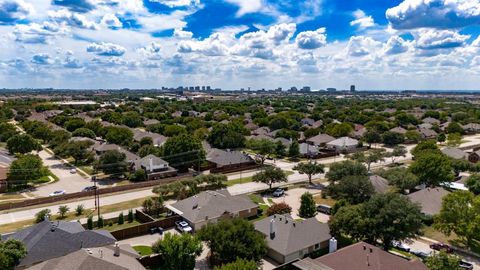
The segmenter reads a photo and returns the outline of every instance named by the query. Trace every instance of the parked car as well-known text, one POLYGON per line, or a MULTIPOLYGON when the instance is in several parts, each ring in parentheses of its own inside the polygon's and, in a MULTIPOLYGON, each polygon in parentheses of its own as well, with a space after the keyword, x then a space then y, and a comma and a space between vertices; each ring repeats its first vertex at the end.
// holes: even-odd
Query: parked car
POLYGON ((403 251, 410 252, 411 248, 411 247, 404 243, 400 241, 392 241, 392 246, 398 249, 403 251))
POLYGON ((177 229, 181 232, 187 232, 189 233, 193 231, 193 230, 189 225, 187 222, 183 221, 177 221, 175 222, 177 229))
POLYGON ((164 231, 164 229, 162 227, 153 227, 149 229, 150 234, 160 233, 158 234, 162 235, 164 231))
POLYGON ((427 253, 422 251, 412 250, 411 249, 410 253, 420 258, 424 259, 430 256, 431 254, 432 253, 427 253))
POLYGON ((447 252, 448 253, 452 253, 453 251, 453 250, 449 245, 442 243, 433 243, 435 244, 431 244, 430 247, 431 249, 439 251, 443 250, 447 252))
POLYGON ((76 174, 77 170, 76 172, 76 169, 72 168, 74 169, 70 169, 70 173, 72 174, 76 174))
POLYGON ((317 205, 317 211, 324 214, 329 215, 331 214, 331 206, 323 204, 319 204, 321 205, 317 205))
POLYGON ((463 260, 462 259, 459 263, 459 267, 462 269, 472 270, 473 268, 473 264, 470 263, 463 260))
POLYGON ((272 194, 273 197, 280 197, 284 195, 284 190, 280 188, 279 188, 275 190, 272 194))
POLYGON ((84 188, 83 191, 84 192, 92 191, 98 188, 95 186, 88 186, 84 188))
POLYGON ((66 194, 65 190, 56 190, 58 191, 54 191, 54 192, 49 194, 49 196, 57 196, 66 194))

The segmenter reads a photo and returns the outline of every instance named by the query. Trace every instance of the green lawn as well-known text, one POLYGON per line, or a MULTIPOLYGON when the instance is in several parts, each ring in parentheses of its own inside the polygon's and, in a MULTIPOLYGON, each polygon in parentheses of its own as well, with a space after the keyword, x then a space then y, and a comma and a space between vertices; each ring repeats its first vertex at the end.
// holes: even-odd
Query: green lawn
POLYGON ((253 202, 257 204, 263 204, 264 202, 263 198, 257 194, 249 194, 248 196, 252 201, 253 202))
POLYGON ((133 246, 133 249, 137 251, 138 252, 140 256, 144 256, 153 254, 152 248, 149 246, 145 246, 141 245, 139 246, 133 246))

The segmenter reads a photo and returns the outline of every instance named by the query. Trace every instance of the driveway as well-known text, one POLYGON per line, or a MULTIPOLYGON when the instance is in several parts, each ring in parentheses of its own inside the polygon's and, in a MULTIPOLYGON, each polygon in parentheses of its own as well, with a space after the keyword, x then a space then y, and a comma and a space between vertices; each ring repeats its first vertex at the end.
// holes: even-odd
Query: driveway
MULTIPOLYGON (((301 200, 301 196, 306 192, 310 193, 314 195, 321 193, 321 191, 317 189, 300 188, 296 188, 294 189, 290 189, 286 191, 284 196, 282 197, 276 198, 272 198, 273 202, 276 203, 280 203, 282 202, 287 204, 292 208, 292 212, 291 215, 293 219, 297 219, 301 217, 298 216, 299 209, 301 204, 300 202, 301 200)), ((324 223, 328 222, 328 215, 320 214, 322 213, 317 213, 316 217, 320 222, 324 222, 324 223)))
POLYGON ((3 149, 0 148, 0 167, 9 167, 12 162, 14 159, 14 157, 9 154, 7 150, 3 149))
POLYGON ((59 159, 44 150, 43 150, 38 153, 42 160, 45 166, 47 166, 53 174, 57 176, 59 180, 52 184, 43 185, 35 189, 32 193, 37 196, 42 197, 46 197, 51 193, 57 190, 64 190, 68 193, 72 193, 81 191, 87 186, 93 185, 92 179, 86 179, 77 173, 70 173, 71 168, 66 165, 59 159))

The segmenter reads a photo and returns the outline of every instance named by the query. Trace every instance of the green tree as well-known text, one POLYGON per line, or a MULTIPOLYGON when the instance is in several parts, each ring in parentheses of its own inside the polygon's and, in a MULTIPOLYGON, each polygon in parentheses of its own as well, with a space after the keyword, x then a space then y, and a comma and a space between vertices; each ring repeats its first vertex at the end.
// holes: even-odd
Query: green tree
POLYGON ((396 158, 401 156, 404 157, 406 156, 407 152, 406 147, 402 145, 398 145, 394 147, 393 151, 385 155, 391 158, 391 162, 392 164, 394 163, 396 158))
POLYGON ((66 205, 62 205, 60 206, 59 207, 58 214, 59 214, 61 219, 64 219, 69 210, 69 207, 66 205))
POLYGON ((122 120, 123 124, 129 127, 133 128, 142 126, 143 124, 142 118, 138 112, 133 111, 129 111, 125 113, 124 113, 122 117, 122 120))
POLYGON ((394 146, 400 144, 404 142, 404 135, 400 134, 401 133, 386 131, 382 136, 382 140, 385 145, 390 146, 394 146))
POLYGON ((228 124, 218 124, 213 126, 212 130, 208 136, 207 141, 214 147, 222 149, 228 149, 226 148, 233 149, 243 147, 245 144, 245 135, 248 134, 248 130, 241 124, 236 122, 232 122, 228 124))
POLYGON ((286 154, 286 147, 281 141, 277 141, 275 144, 275 154, 280 157, 284 157, 286 154))
POLYGON ((358 162, 354 161, 346 160, 347 161, 338 162, 331 164, 330 167, 329 171, 327 172, 326 176, 331 183, 335 182, 340 180, 346 176, 358 175, 361 176, 361 175, 366 176, 368 172, 366 167, 362 164, 358 162))
POLYGON ((358 152, 354 153, 351 157, 351 159, 361 163, 366 163, 367 165, 367 171, 370 171, 370 168, 371 164, 376 162, 383 161, 387 154, 383 148, 379 148, 381 149, 373 149, 366 152, 358 152))
POLYGON ((35 217, 36 223, 39 223, 43 221, 47 218, 50 219, 51 215, 51 211, 48 209, 43 209, 35 214, 35 217))
POLYGON ((263 165, 266 159, 275 153, 276 145, 273 141, 265 139, 260 139, 262 140, 251 140, 247 141, 247 147, 252 150, 256 152, 259 156, 262 165, 263 165))
POLYGON ((312 176, 316 174, 324 173, 324 165, 316 162, 310 162, 312 161, 304 163, 298 163, 295 167, 294 165, 293 170, 297 170, 300 174, 307 174, 310 185, 312 184, 312 176))
POLYGON ((253 176, 252 180, 255 182, 260 182, 268 185, 271 190, 274 183, 287 182, 287 177, 283 170, 279 168, 275 167, 267 166, 263 171, 259 172, 253 176))
POLYGON ((445 142, 446 140, 446 135, 444 133, 440 133, 439 135, 438 133, 437 140, 439 142, 445 142))
POLYGON ((469 176, 466 182, 466 185, 470 191, 476 195, 480 195, 480 174, 476 173, 469 176))
POLYGON ((258 263, 266 254, 267 245, 264 237, 260 232, 256 231, 252 223, 242 219, 232 219, 230 220, 224 220, 220 221, 216 224, 209 224, 200 230, 198 234, 201 240, 206 242, 211 251, 212 261, 219 265, 236 261, 238 259, 252 260, 258 263))
POLYGON ((97 227, 100 228, 104 227, 105 223, 104 225, 104 220, 103 216, 99 216, 97 222, 97 227))
POLYGON ((245 260, 241 259, 239 259, 235 261, 230 263, 225 264, 221 266, 215 267, 214 270, 258 270, 259 268, 256 262, 254 261, 245 260))
POLYGON ((421 142, 414 147, 411 151, 411 153, 415 158, 424 153, 428 152, 441 153, 441 152, 436 143, 434 140, 428 140, 421 142))
POLYGON ((22 155, 12 162, 7 176, 8 181, 10 185, 18 186, 22 186, 26 185, 30 181, 34 181, 48 174, 48 170, 43 165, 43 161, 36 155, 32 155, 28 154, 26 155, 22 155))
POLYGON ((292 142, 288 149, 288 156, 294 158, 298 157, 300 154, 299 144, 296 140, 292 142))
POLYGON ((131 174, 129 179, 134 182, 139 182, 147 180, 147 175, 145 170, 143 169, 137 169, 139 170, 134 170, 136 171, 132 174, 131 174))
POLYGON ((461 134, 457 133, 449 133, 447 137, 447 145, 451 147, 455 147, 460 145, 461 143, 462 138, 461 134))
POLYGON ((73 158, 74 160, 74 164, 77 165, 79 161, 92 160, 93 158, 93 154, 89 149, 89 147, 94 143, 90 141, 76 141, 74 142, 69 142, 66 146, 64 150, 64 154, 73 158))
POLYGON ((26 256, 27 252, 26 248, 22 242, 14 239, 10 239, 3 241, 0 240, 0 269, 9 270, 14 270, 15 266, 19 264, 20 260, 26 256))
POLYGON ((110 143, 128 146, 133 142, 133 133, 130 129, 123 127, 118 127, 112 126, 106 128, 107 131, 105 136, 106 140, 110 143))
POLYGON ((374 188, 370 182, 367 176, 361 175, 350 175, 344 177, 340 180, 335 183, 331 184, 327 187, 327 193, 332 197, 336 199, 343 199, 347 201, 351 204, 356 204, 361 203, 369 199, 374 193, 374 188))
POLYGON ((305 192, 301 197, 301 204, 299 210, 299 216, 303 218, 311 218, 315 216, 317 212, 315 202, 311 193, 305 192))
POLYGON ((83 119, 79 118, 72 118, 68 120, 64 123, 65 130, 66 129, 70 132, 72 132, 76 130, 77 129, 84 127, 86 123, 85 122, 83 119))
POLYGON ((14 136, 18 133, 15 126, 9 123, 0 122, 0 142, 5 142, 10 138, 14 136))
POLYGON ((185 172, 189 168, 200 165, 205 159, 205 153, 202 146, 201 142, 189 134, 181 134, 181 135, 169 138, 162 147, 163 147, 163 159, 169 162, 170 166, 171 166, 177 169, 181 172, 185 172))
POLYGON ((71 138, 71 134, 68 132, 64 130, 55 130, 51 132, 51 134, 50 138, 48 142, 50 148, 55 150, 55 148, 56 148, 67 143, 70 139, 71 138))
POLYGON ((325 132, 329 135, 335 137, 341 137, 348 136, 354 131, 352 125, 348 123, 329 123, 325 128, 325 132))
POLYGON ((131 208, 128 212, 127 218, 129 223, 132 223, 134 221, 135 217, 132 209, 131 208))
POLYGON ((79 206, 78 204, 75 210, 76 217, 77 216, 81 216, 84 212, 85 208, 83 204, 80 204, 79 206))
POLYGON ((95 139, 96 135, 93 131, 87 128, 77 128, 72 134, 72 136, 77 137, 85 137, 93 139, 95 139))
POLYGON ((90 216, 88 216, 87 221, 87 228, 88 230, 92 230, 93 228, 93 218, 90 214, 90 216))
POLYGON ((381 175, 388 180, 389 184, 394 186, 404 194, 406 190, 411 190, 416 187, 419 183, 418 177, 407 169, 407 168, 400 167, 396 167, 383 172, 381 175))
POLYGON ((468 191, 457 191, 447 195, 443 198, 442 205, 440 212, 434 219, 434 227, 449 236, 453 232, 465 243, 470 247, 475 240, 480 240, 480 197, 468 191))
POLYGON ((362 204, 350 206, 341 207, 329 221, 330 228, 333 235, 347 235, 356 240, 363 240, 368 242, 374 244, 378 241, 381 241, 385 250, 391 247, 392 241, 401 241, 405 239, 415 237, 420 231, 423 225, 422 220, 423 216, 418 205, 411 202, 405 196, 395 193, 375 194, 371 199, 362 204))
POLYGON ((7 141, 7 148, 11 154, 18 154, 16 153, 24 154, 29 153, 34 150, 39 151, 42 149, 41 145, 31 136, 27 134, 19 134, 9 138, 7 141))
POLYGON ((196 257, 200 255, 202 251, 202 243, 197 237, 190 234, 183 234, 179 235, 168 233, 166 233, 163 238, 152 245, 153 252, 158 253, 162 255, 162 264, 160 269, 171 270, 194 270, 196 257))
POLYGON ((427 258, 425 263, 430 270, 460 270, 459 266, 460 260, 460 258, 455 255, 452 255, 448 254, 444 251, 440 251, 439 253, 435 253, 427 258))
POLYGON ((405 137, 408 142, 415 143, 419 142, 421 140, 421 136, 419 132, 415 130, 409 130, 405 133, 405 137))
POLYGON ((367 144, 371 147, 372 144, 379 143, 382 141, 382 138, 380 134, 377 130, 368 130, 363 136, 363 138, 367 144))
POLYGON ((117 221, 119 225, 125 224, 124 223, 124 217, 123 212, 121 212, 118 217, 117 221))
POLYGON ((409 168, 411 172, 417 176, 420 182, 420 183, 424 183, 429 186, 437 186, 443 183, 452 181, 454 177, 450 159, 446 155, 430 152, 426 152, 428 153, 423 153, 418 157, 414 161, 409 168))
POLYGON ((463 134, 464 132, 464 131, 461 125, 456 122, 452 122, 446 127, 446 131, 448 134, 453 133, 463 134))
POLYGON ((118 174, 123 173, 127 171, 126 154, 122 153, 117 150, 109 150, 100 155, 98 160, 94 166, 96 170, 100 170, 107 174, 118 174))

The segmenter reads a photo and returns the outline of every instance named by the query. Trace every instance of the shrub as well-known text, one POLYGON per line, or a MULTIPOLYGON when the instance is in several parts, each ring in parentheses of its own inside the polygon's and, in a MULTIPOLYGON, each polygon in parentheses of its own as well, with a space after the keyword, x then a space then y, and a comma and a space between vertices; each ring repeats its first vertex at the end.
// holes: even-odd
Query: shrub
POLYGON ((290 214, 292 210, 292 209, 288 204, 281 202, 283 203, 276 203, 270 206, 267 210, 267 216, 269 216, 277 214, 290 214))
POLYGON ((76 216, 79 216, 83 214, 85 209, 83 204, 80 204, 79 206, 78 204, 75 210, 76 216))
POLYGON ((128 222, 131 223, 134 221, 134 216, 133 211, 131 208, 128 213, 128 222))
POLYGON ((97 223, 97 227, 101 228, 104 227, 104 220, 102 216, 101 215, 98 219, 97 223))
POLYGON ((124 217, 123 212, 119 214, 118 219, 118 224, 120 225, 124 224, 124 217))
POLYGON ((92 216, 89 216, 87 219, 87 228, 88 230, 92 230, 93 228, 93 220, 92 216))
POLYGON ((65 217, 69 210, 69 207, 66 205, 61 205, 63 206, 59 206, 59 208, 58 212, 60 216, 61 219, 65 218, 65 217))
POLYGON ((48 209, 44 209, 35 214, 36 223, 39 223, 45 220, 45 218, 48 218, 48 220, 51 216, 51 211, 48 209))

